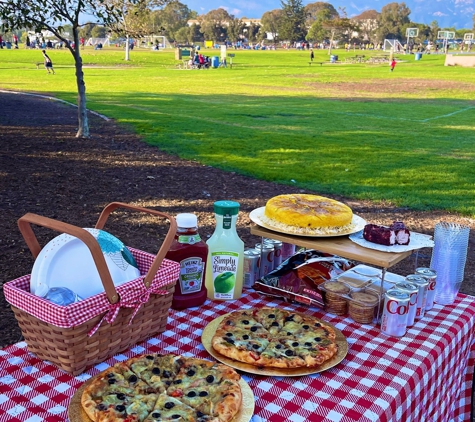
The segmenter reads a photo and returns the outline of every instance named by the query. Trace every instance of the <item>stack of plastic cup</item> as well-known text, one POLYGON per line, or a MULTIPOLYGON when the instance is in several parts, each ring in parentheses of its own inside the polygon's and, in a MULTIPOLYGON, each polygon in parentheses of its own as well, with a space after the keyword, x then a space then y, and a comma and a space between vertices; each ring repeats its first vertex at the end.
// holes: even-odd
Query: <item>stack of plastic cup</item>
POLYGON ((435 225, 434 236, 434 247, 430 267, 437 272, 437 283, 435 289, 435 302, 442 305, 453 304, 458 293, 464 277, 464 272, 467 255, 470 227, 454 223, 440 222, 435 225))

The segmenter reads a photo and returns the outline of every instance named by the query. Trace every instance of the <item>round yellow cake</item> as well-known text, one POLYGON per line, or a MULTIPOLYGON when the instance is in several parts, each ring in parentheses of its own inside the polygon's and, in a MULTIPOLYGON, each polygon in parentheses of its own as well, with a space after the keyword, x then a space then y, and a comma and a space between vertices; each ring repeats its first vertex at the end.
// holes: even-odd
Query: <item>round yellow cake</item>
POLYGON ((349 207, 342 203, 332 199, 316 195, 304 194, 291 194, 287 195, 281 195, 271 198, 266 204, 264 212, 265 217, 282 224, 299 228, 314 229, 340 227, 351 224, 353 216, 353 212, 349 207))

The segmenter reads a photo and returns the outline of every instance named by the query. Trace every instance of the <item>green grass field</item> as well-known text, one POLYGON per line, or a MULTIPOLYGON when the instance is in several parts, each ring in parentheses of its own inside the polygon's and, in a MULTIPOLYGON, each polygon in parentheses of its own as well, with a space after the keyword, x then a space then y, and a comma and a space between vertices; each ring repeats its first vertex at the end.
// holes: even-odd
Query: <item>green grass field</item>
MULTIPOLYGON (((149 143, 167 152, 227 170, 311 190, 321 194, 338 194, 354 198, 385 202, 421 210, 440 209, 475 217, 475 68, 444 67, 444 55, 424 55, 419 62, 412 56, 397 55, 400 60, 392 74, 387 64, 309 64, 308 51, 236 51, 232 69, 188 70, 177 69, 173 51, 132 50, 130 62, 124 62, 124 51, 112 48, 104 51, 84 50, 83 56, 88 108, 129 126, 149 143)), ((0 50, 0 89, 42 93, 75 103, 77 95, 73 60, 70 52, 57 50, 49 52, 58 74, 49 76, 41 65, 38 71, 35 64, 43 61, 40 50, 0 50)), ((315 61, 329 61, 326 52, 316 51, 315 61)), ((356 54, 335 50, 340 60, 356 54)), ((219 51, 211 50, 205 54, 219 55, 219 51)), ((381 53, 356 52, 367 56, 381 53)))

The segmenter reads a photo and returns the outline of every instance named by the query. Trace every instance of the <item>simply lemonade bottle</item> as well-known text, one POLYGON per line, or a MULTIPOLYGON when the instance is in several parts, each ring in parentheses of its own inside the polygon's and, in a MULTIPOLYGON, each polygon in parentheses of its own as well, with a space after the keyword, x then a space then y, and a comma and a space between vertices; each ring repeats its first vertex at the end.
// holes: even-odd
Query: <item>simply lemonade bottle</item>
POLYGON ((216 228, 214 234, 207 240, 208 250, 208 256, 205 281, 209 299, 216 300, 228 300, 240 298, 242 293, 243 278, 244 243, 239 237, 236 231, 236 224, 240 205, 236 202, 223 200, 214 203, 214 209, 216 221, 216 228))

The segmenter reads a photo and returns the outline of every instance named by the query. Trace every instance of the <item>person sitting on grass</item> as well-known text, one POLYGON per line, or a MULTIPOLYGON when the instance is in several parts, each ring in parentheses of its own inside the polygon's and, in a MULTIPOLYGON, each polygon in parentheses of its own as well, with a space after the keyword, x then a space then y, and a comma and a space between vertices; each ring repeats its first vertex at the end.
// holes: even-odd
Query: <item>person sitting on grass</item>
POLYGON ((52 73, 55 74, 54 67, 53 69, 53 64, 51 60, 48 55, 47 55, 45 50, 42 50, 42 52, 44 59, 44 65, 46 70, 49 75, 52 71, 52 73))

